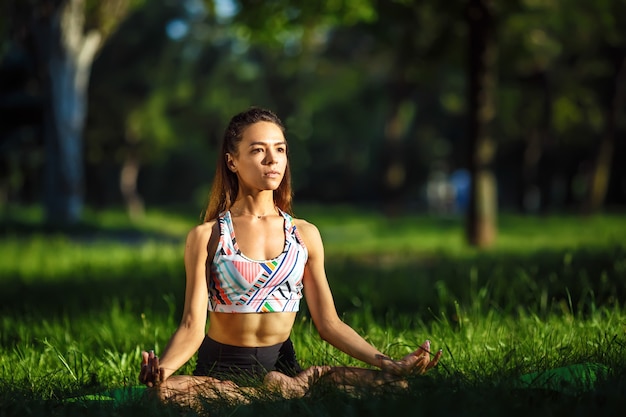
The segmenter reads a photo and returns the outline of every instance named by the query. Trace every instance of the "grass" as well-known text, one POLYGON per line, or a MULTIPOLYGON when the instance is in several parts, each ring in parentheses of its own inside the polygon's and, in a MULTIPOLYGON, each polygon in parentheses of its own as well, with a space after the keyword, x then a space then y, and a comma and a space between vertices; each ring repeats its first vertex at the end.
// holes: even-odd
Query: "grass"
MULTIPOLYGON (((505 214, 500 217, 498 245, 483 253, 463 245, 461 218, 418 215, 388 219, 374 212, 350 207, 296 207, 296 213, 319 226, 326 245, 328 276, 342 317, 380 349, 394 357, 401 357, 427 338, 445 353, 440 367, 425 376, 413 379, 409 390, 400 394, 369 392, 362 398, 335 392, 319 392, 309 398, 288 401, 260 400, 244 407, 217 401, 209 405, 210 415, 391 415, 395 413, 447 415, 527 415, 587 414, 610 415, 626 406, 626 247, 621 239, 626 235, 626 217, 616 214, 583 218, 568 216, 533 218, 505 214), (612 370, 595 389, 572 396, 559 391, 520 389, 515 384, 521 375, 583 362, 602 363, 612 370)), ((194 414, 188 410, 160 406, 148 401, 131 402, 116 408, 106 404, 68 404, 61 399, 114 387, 135 385, 141 349, 161 351, 180 318, 184 290, 183 243, 187 231, 199 218, 197 214, 151 211, 143 221, 131 223, 121 211, 87 212, 85 222, 69 231, 41 227, 41 213, 37 208, 5 209, 0 246, 0 416, 79 415, 194 414)), ((311 323, 305 305, 294 328, 293 338, 302 364, 360 364, 320 340, 311 323)), ((193 368, 193 359, 180 372, 189 373, 193 368)))

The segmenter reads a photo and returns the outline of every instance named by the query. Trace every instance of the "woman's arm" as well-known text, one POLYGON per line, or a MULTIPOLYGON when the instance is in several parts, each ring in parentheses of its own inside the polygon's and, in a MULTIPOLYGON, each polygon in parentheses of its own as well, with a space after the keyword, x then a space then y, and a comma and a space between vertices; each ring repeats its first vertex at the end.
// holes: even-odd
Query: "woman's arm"
POLYGON ((339 318, 325 272, 323 243, 318 228, 304 220, 298 220, 297 227, 307 247, 309 256, 304 275, 304 292, 309 310, 314 323, 322 339, 349 355, 366 363, 380 368, 386 371, 394 373, 422 372, 435 366, 441 354, 439 352, 431 362, 429 353, 430 345, 428 341, 414 352, 406 356, 400 361, 391 360, 368 342, 339 318))
POLYGON ((309 255, 303 278, 305 296, 311 316, 321 338, 345 353, 368 364, 380 367, 383 354, 366 341, 355 331, 340 319, 337 313, 332 294, 326 276, 324 264, 324 250, 319 230, 312 224, 299 219, 297 226, 300 234, 305 242, 309 255))
MULTIPOLYGON (((187 362, 198 349, 202 342, 205 335, 207 315, 208 297, 208 290, 206 282, 206 276, 208 263, 209 244, 213 223, 206 223, 196 227, 189 232, 186 242, 184 258, 186 278, 185 303, 181 321, 177 329, 173 334, 163 352, 161 358, 157 360, 160 376, 155 378, 161 382, 165 380, 187 362)), ((144 368, 148 368, 148 354, 144 353, 140 380, 145 383, 149 382, 150 376, 143 376, 144 368)))

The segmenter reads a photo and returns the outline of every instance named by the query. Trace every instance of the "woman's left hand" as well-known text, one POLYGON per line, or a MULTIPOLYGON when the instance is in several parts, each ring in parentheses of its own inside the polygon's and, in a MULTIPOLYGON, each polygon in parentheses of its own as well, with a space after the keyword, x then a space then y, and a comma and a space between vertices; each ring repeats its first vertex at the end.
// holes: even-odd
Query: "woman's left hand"
POLYGON ((428 339, 415 351, 407 355, 400 360, 393 360, 387 357, 381 356, 381 370, 384 372, 400 376, 425 374, 429 370, 436 366, 442 354, 442 350, 439 350, 431 360, 430 342, 428 339))

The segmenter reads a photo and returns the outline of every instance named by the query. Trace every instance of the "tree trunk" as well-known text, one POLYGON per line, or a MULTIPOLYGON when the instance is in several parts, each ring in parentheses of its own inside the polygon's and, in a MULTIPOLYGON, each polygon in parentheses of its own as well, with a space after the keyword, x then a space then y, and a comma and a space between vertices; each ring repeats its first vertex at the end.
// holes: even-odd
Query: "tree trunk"
POLYGON ((47 221, 51 223, 72 224, 80 220, 84 200, 83 179, 83 156, 82 137, 86 116, 88 79, 94 57, 100 42, 100 34, 96 32, 84 33, 84 0, 66 0, 56 7, 50 6, 50 11, 39 23, 37 41, 40 59, 44 69, 43 80, 46 92, 45 106, 44 135, 46 154, 44 173, 44 203, 47 221))
POLYGON ((466 221, 466 235, 468 244, 482 248, 491 246, 496 238, 497 195, 496 182, 491 170, 491 166, 495 152, 495 144, 490 135, 489 128, 495 114, 494 98, 495 80, 495 63, 496 49, 494 33, 494 20, 489 0, 469 0, 466 14, 469 32, 468 83, 468 151, 469 157, 468 166, 471 177, 470 199, 466 221))
POLYGON ((120 188, 126 207, 127 212, 131 220, 137 220, 143 217, 145 210, 143 200, 139 194, 137 185, 140 168, 140 158, 136 149, 137 145, 135 142, 131 142, 123 163, 120 173, 120 188))
POLYGON ((412 111, 408 116, 402 107, 410 106, 409 101, 401 101, 396 95, 392 94, 390 103, 392 108, 387 118, 385 126, 384 143, 384 147, 382 152, 383 170, 383 174, 382 178, 383 182, 383 192, 384 210, 387 215, 391 217, 399 215, 402 210, 401 202, 403 193, 406 187, 407 175, 406 159, 404 149, 404 138, 413 117, 412 111))
POLYGON ((408 168, 406 162, 405 139, 415 117, 415 111, 412 97, 415 90, 415 82, 408 76, 409 70, 414 63, 417 52, 417 48, 414 42, 414 35, 412 30, 403 30, 396 43, 396 51, 387 89, 388 91, 389 109, 386 117, 384 131, 384 142, 380 157, 382 162, 382 188, 382 195, 383 207, 386 214, 391 217, 399 215, 402 211, 402 197, 406 190, 408 168))
POLYGON ((590 180, 589 189, 583 208, 584 214, 590 214, 598 212, 604 204, 609 184, 611 168, 615 144, 615 132, 618 114, 623 106, 626 96, 626 58, 619 54, 619 59, 613 85, 611 97, 606 111, 605 122, 605 130, 599 145, 593 169, 590 180))
POLYGON ((552 99, 550 81, 546 71, 541 71, 528 79, 530 100, 526 105, 531 106, 535 101, 535 90, 540 90, 542 101, 542 110, 541 117, 536 126, 532 126, 527 136, 525 149, 522 158, 522 181, 520 206, 524 212, 535 213, 548 210, 552 202, 552 183, 555 177, 554 144, 550 130, 552 123, 552 99))

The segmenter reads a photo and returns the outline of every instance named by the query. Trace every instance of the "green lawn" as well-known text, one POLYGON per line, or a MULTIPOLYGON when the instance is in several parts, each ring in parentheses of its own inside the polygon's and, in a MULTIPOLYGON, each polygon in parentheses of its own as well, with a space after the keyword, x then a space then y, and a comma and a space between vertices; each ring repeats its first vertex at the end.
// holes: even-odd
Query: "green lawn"
MULTIPOLYGON (((626 243, 626 216, 615 214, 583 218, 575 216, 525 217, 508 214, 500 216, 497 246, 482 252, 463 245, 461 218, 414 215, 388 219, 375 212, 347 207, 296 206, 296 214, 318 225, 327 247, 327 273, 342 317, 379 348, 398 358, 428 338, 445 353, 440 366, 428 375, 411 379, 411 389, 403 393, 371 392, 356 396, 331 391, 315 392, 307 399, 286 401, 260 400, 243 407, 216 401, 209 405, 210 415, 391 415, 395 412, 412 415, 503 415, 537 415, 582 414, 610 415, 626 406, 626 243), (584 362, 605 364, 609 370, 592 389, 573 394, 566 390, 518 388, 521 376, 584 362)), ((145 399, 115 407, 101 403, 80 404, 63 402, 65 397, 135 384, 141 349, 161 350, 179 321, 184 292, 183 243, 187 230, 197 222, 200 214, 151 211, 143 221, 131 223, 121 211, 87 212, 84 223, 67 232, 40 227, 41 212, 35 208, 10 208, 1 213, 0 242, 0 415, 108 415, 179 414, 185 410, 159 406, 145 399)), ((318 339, 304 306, 292 335, 302 364, 359 364, 318 339)), ((181 371, 191 372, 193 360, 181 371)))

